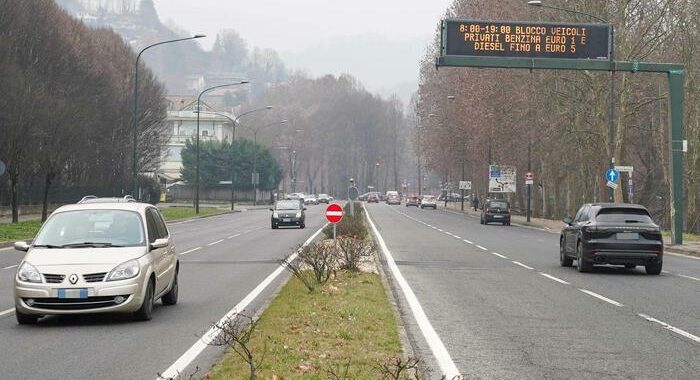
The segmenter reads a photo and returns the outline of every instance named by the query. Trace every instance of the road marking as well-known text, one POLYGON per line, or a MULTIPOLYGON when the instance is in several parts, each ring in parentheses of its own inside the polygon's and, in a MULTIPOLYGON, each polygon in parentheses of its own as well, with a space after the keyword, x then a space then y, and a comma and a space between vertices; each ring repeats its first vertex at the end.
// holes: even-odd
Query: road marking
POLYGON ((570 283, 568 282, 543 272, 539 272, 539 274, 554 281, 561 283, 561 284, 570 285, 570 283))
POLYGON ((503 259, 507 259, 508 257, 503 255, 496 252, 491 252, 491 254, 503 259))
POLYGON ((0 317, 13 313, 16 310, 13 308, 11 309, 10 309, 3 311, 0 312, 0 317))
POLYGON ((466 243, 474 245, 472 244, 475 244, 471 241, 466 239, 462 240, 466 243))
POLYGON ((437 229, 439 232, 443 232, 445 231, 439 228, 437 229))
POLYGON ((484 247, 480 245, 476 245, 476 247, 482 250, 487 251, 487 248, 484 247))
POLYGON ((456 235, 453 235, 453 237, 459 240, 461 240, 461 237, 456 235))
POLYGON ((191 249, 180 254, 182 256, 186 255, 193 252, 200 250, 203 247, 198 247, 191 249))
POLYGON ((241 235, 240 233, 238 234, 232 235, 227 237, 227 239, 232 239, 237 237, 241 235))
POLYGON ((674 256, 679 257, 696 260, 700 260, 700 257, 687 255, 688 254, 681 254, 673 252, 668 251, 664 251, 664 255, 670 255, 674 256))
POLYGON ((4 248, 0 248, 0 251, 7 251, 14 250, 14 247, 8 247, 4 248))
POLYGON ((461 375, 440 338, 432 326, 425 313, 416 296, 398 268, 386 244, 369 215, 368 209, 365 213, 366 217, 384 255, 394 278, 400 287, 418 325, 439 366, 442 373, 449 380, 461 375))
POLYGON ((522 267, 526 269, 533 270, 535 269, 531 267, 521 263, 517 261, 513 261, 511 262, 522 267))
POLYGON ((694 335, 683 330, 670 325, 664 322, 658 320, 645 314, 639 314, 637 315, 651 322, 656 323, 673 332, 680 335, 690 339, 700 344, 700 337, 694 335))
POLYGON ((697 281, 700 281, 700 278, 698 278, 681 274, 676 274, 676 276, 697 281))
POLYGON ((221 240, 220 240, 207 244, 207 246, 212 246, 220 243, 224 241, 222 238, 221 240))
POLYGON ((11 269, 19 266, 17 265, 11 265, 13 266, 9 266, 2 268, 5 269, 11 269))
POLYGON ((623 307, 624 305, 616 301, 610 299, 601 295, 585 289, 578 289, 582 292, 599 299, 616 306, 619 307, 623 307))
MULTIPOLYGON (((208 347, 208 343, 212 341, 219 335, 220 331, 214 327, 212 327, 166 370, 162 373, 160 378, 174 378, 184 371, 197 357, 202 352, 208 347)), ((267 277, 242 300, 225 315, 221 318, 217 324, 220 325, 224 323, 240 311, 242 311, 266 289, 284 270, 281 265, 267 277)), ((307 246, 325 229, 325 225, 304 242, 303 246, 307 246)), ((287 258, 287 260, 294 260, 297 256, 297 251, 287 258)))

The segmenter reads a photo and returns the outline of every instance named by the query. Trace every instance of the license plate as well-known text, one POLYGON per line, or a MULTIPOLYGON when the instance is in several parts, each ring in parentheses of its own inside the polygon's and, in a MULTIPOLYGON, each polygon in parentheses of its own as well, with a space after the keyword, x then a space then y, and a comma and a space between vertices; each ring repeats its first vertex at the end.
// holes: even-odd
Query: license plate
POLYGON ((88 288, 76 288, 74 289, 58 289, 58 299, 88 299, 88 288))
POLYGON ((623 233, 617 233, 616 235, 616 239, 619 240, 639 240, 639 233, 632 233, 627 232, 623 233))
POLYGON ((500 215, 494 215, 494 218, 501 218, 504 216, 500 215))
POLYGON ((289 222, 292 220, 289 218, 283 218, 282 221, 285 222, 289 222))

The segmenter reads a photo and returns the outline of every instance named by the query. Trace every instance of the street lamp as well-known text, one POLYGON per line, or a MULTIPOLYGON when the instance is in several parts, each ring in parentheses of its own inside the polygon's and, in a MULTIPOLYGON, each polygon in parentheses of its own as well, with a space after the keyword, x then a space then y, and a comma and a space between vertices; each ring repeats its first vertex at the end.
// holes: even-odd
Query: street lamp
POLYGON ((254 189, 254 206, 258 205, 257 204, 257 188, 259 181, 259 177, 256 170, 257 162, 257 149, 258 151, 257 142, 257 133, 269 127, 277 125, 285 124, 289 123, 287 119, 268 124, 258 128, 253 129, 254 139, 254 145, 253 149, 254 151, 253 172, 251 178, 253 183, 254 189))
POLYGON ((226 84, 210 87, 202 91, 199 95, 197 99, 197 105, 196 112, 197 116, 196 129, 196 176, 195 180, 196 184, 195 199, 195 213, 199 215, 199 211, 200 179, 200 148, 199 150, 200 142, 200 109, 201 97, 207 92, 215 89, 239 85, 247 84, 249 83, 246 79, 239 82, 226 84))
MULTIPOLYGON (((609 138, 610 142, 609 151, 609 158, 610 168, 614 170, 615 164, 615 159, 614 155, 616 134, 615 120, 615 101, 614 97, 615 91, 615 81, 614 76, 615 72, 614 55, 614 26, 607 20, 592 14, 575 10, 546 5, 541 0, 532 0, 527 3, 530 6, 534 6, 551 9, 584 16, 591 18, 604 24, 608 24, 610 27, 610 55, 609 59, 610 69, 610 77, 609 90, 610 94, 609 115, 609 138)), ((609 199, 612 203, 614 199, 614 189, 611 188, 609 192, 609 199)))
POLYGON ((202 38, 207 37, 202 34, 198 34, 191 37, 169 40, 156 43, 148 46, 144 48, 138 53, 135 64, 134 87, 134 103, 132 119, 133 139, 133 152, 132 175, 132 186, 133 196, 139 198, 138 192, 137 169, 137 147, 138 141, 137 137, 138 125, 138 120, 137 116, 138 112, 138 72, 140 57, 148 49, 161 45, 178 42, 202 38))

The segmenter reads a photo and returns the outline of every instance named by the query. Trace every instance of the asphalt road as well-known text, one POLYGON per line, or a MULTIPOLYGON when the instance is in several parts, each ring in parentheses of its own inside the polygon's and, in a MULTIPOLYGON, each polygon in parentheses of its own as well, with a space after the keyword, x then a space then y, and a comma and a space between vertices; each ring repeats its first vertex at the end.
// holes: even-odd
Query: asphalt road
MULTIPOLYGON (((212 323, 218 321, 279 267, 276 260, 288 256, 297 245, 301 244, 316 232, 325 222, 322 212, 323 206, 309 206, 306 229, 270 229, 269 212, 265 210, 252 211, 171 224, 169 228, 181 258, 179 303, 171 308, 157 304, 151 322, 135 322, 125 315, 103 315, 48 317, 35 326, 19 326, 15 321, 12 295, 13 277, 23 255, 10 250, 0 250, 0 379, 154 379, 172 365, 209 329, 212 323)), ((183 373, 190 375, 198 366, 204 374, 221 354, 223 349, 210 347, 204 350, 183 373)), ((246 308, 246 313, 252 314, 268 300, 287 275, 284 271, 246 308)))
POLYGON ((418 351, 437 375, 446 359, 435 353, 429 342, 440 341, 448 353, 447 359, 467 378, 506 379, 584 378, 675 379, 698 379, 700 371, 700 260, 669 255, 664 257, 664 273, 658 276, 647 276, 642 269, 597 268, 593 273, 579 273, 573 268, 561 268, 558 261, 558 235, 518 226, 480 225, 478 219, 445 210, 426 210, 379 204, 368 206, 369 213, 403 277, 415 296, 437 336, 425 335, 409 304, 395 275, 392 280, 409 337, 418 351))

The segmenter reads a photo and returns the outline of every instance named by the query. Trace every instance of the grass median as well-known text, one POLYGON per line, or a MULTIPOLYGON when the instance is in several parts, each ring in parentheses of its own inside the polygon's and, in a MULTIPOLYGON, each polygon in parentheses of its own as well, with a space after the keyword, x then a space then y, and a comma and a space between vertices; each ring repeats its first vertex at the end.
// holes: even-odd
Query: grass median
POLYGON ((43 223, 39 220, 32 220, 28 221, 24 221, 17 223, 0 223, 0 242, 9 242, 32 239, 36 234, 43 223))
MULTIPOLYGON (((372 273, 339 272, 336 277, 314 292, 310 292, 295 276, 291 278, 260 318, 250 345, 252 351, 265 357, 258 370, 257 379, 327 379, 331 373, 343 374, 347 369, 347 378, 360 379, 377 379, 377 366, 392 358, 402 356, 402 350, 395 317, 379 275, 372 273)), ((234 352, 229 352, 210 374, 210 379, 249 379, 248 364, 234 352)))
POLYGON ((227 211, 222 209, 211 207, 201 207, 198 215, 193 207, 166 207, 160 209, 161 212, 166 221, 172 221, 200 216, 207 216, 225 213, 227 211))

